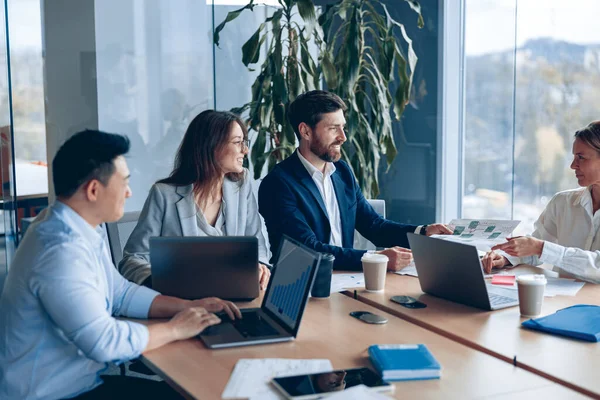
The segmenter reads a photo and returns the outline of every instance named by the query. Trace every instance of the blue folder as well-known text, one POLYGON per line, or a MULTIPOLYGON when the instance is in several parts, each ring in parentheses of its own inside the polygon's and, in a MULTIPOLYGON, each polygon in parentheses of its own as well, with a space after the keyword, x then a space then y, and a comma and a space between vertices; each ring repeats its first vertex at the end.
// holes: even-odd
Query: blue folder
POLYGON ((579 339, 592 342, 596 342, 600 341, 600 307, 592 305, 576 305, 563 309, 559 310, 555 313, 545 317, 523 321, 522 326, 526 328, 579 339))

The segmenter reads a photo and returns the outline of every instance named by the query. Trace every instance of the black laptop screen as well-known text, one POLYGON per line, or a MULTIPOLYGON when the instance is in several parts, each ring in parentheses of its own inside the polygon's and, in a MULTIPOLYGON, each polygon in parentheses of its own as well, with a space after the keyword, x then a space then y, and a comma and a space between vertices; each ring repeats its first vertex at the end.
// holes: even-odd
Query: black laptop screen
POLYGON ((319 254, 303 248, 284 238, 282 243, 277 261, 263 307, 267 308, 270 312, 279 318, 281 322, 288 326, 291 330, 296 331, 308 296, 308 292, 314 275, 314 269, 318 264, 319 254))

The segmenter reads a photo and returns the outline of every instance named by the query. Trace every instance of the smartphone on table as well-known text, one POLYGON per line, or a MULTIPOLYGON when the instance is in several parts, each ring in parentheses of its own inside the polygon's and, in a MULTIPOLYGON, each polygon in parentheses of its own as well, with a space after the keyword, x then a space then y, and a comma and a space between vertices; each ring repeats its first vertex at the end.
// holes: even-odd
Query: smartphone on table
POLYGON ((272 380, 273 385, 285 395, 287 399, 301 400, 308 399, 317 399, 362 384, 366 386, 371 390, 382 392, 393 392, 394 388, 392 384, 383 381, 380 375, 369 368, 363 367, 314 374, 310 374, 276 378, 272 380))

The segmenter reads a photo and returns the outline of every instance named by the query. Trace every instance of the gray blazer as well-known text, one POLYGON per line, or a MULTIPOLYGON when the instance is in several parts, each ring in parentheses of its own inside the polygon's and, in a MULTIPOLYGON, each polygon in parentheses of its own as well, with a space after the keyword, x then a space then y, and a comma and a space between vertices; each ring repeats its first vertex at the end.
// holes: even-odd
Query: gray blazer
MULTIPOLYGON (((124 277, 136 283, 140 284, 150 275, 149 244, 150 237, 163 236, 199 236, 196 218, 196 208, 192 185, 184 186, 177 186, 161 183, 157 183, 152 186, 143 208, 138 222, 127 242, 123 252, 123 258, 119 264, 119 270, 124 277)), ((225 229, 228 236, 254 236, 258 238, 259 246, 259 261, 267 265, 269 257, 262 230, 262 224, 258 211, 257 201, 252 189, 251 179, 247 178, 242 182, 233 182, 225 178, 223 185, 223 199, 226 203, 225 212, 225 229)))

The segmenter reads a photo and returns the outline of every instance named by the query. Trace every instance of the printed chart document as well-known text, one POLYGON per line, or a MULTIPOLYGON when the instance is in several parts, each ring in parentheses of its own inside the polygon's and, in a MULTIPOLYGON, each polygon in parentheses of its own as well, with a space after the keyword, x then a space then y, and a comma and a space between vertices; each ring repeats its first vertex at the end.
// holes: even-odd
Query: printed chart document
POLYGON ((478 250, 486 252, 492 249, 490 248, 497 244, 506 242, 506 237, 511 237, 515 228, 519 225, 520 221, 516 220, 458 219, 454 219, 449 224, 454 230, 453 235, 432 235, 432 237, 447 240, 468 244, 476 246, 478 250))
POLYGON ((350 273, 345 273, 343 274, 332 274, 331 285, 331 293, 341 292, 347 289, 357 288, 361 288, 365 286, 363 273, 358 273, 354 274, 350 273))
MULTIPOLYGON (((472 245, 476 247, 480 256, 491 250, 491 247, 497 244, 506 242, 506 237, 510 237, 515 228, 519 225, 520 221, 516 220, 457 219, 453 219, 448 225, 454 229, 453 235, 433 235, 430 237, 472 245)), ((418 275, 416 268, 413 261, 406 267, 399 271, 395 272, 397 274, 417 277, 418 275)))
POLYGON ((333 371, 332 363, 326 359, 286 359, 272 358, 270 359, 240 359, 236 364, 222 395, 222 399, 230 399, 275 400, 284 399, 280 392, 270 384, 271 380, 276 377, 310 374, 333 371))
MULTIPOLYGON (((575 296, 582 287, 584 286, 585 282, 578 282, 574 279, 561 278, 555 277, 550 277, 546 276, 547 284, 544 291, 544 297, 565 296, 575 296)), ((517 291, 518 289, 516 281, 512 286, 503 285, 504 288, 509 289, 517 291)))

